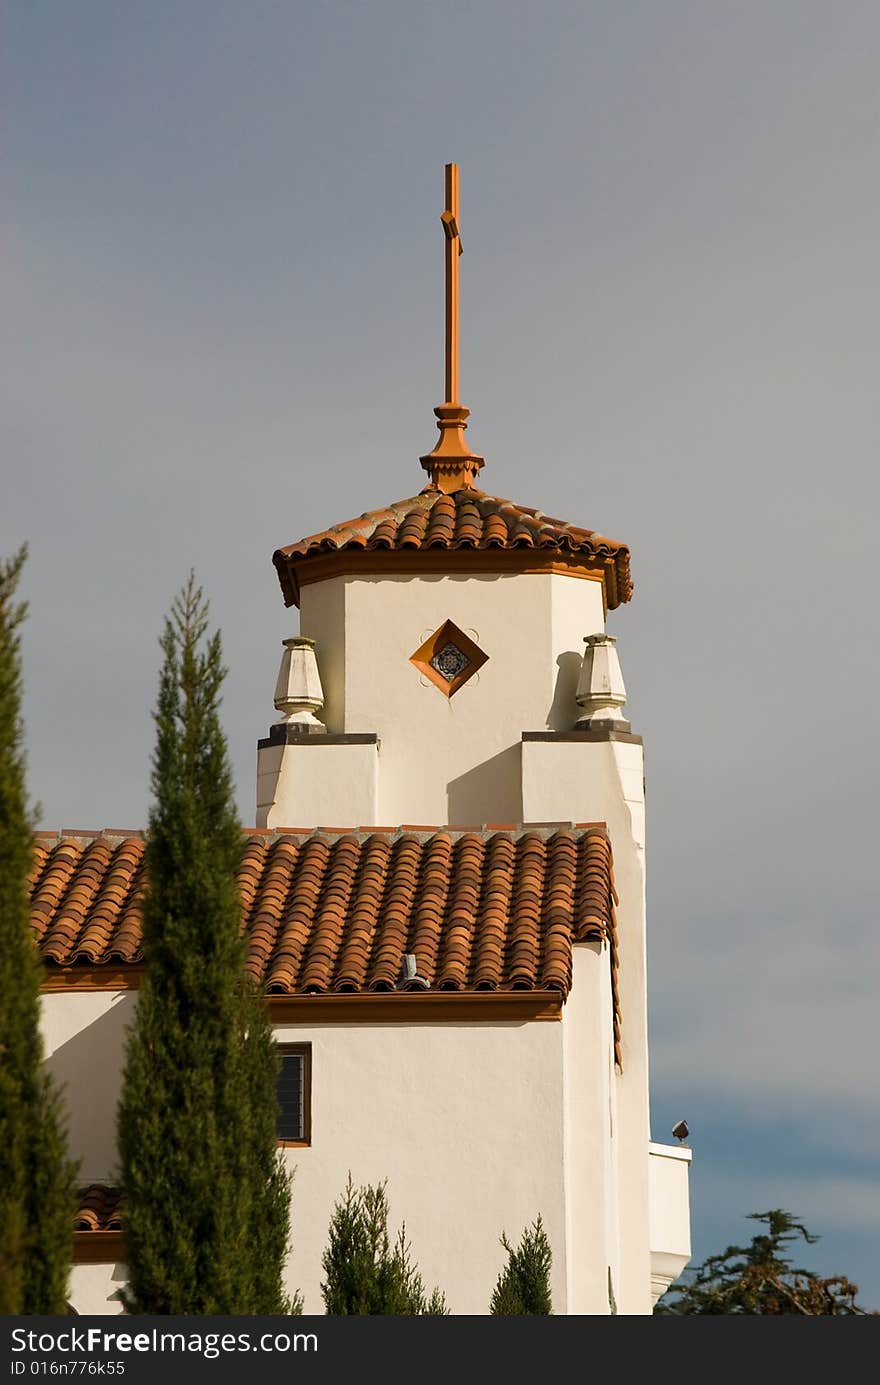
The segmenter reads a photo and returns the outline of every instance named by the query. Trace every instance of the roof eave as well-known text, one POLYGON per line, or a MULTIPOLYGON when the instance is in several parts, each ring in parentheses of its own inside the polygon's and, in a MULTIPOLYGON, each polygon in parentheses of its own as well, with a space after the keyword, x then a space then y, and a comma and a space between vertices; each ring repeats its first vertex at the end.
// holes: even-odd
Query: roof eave
POLYGON ((285 605, 299 607, 302 586, 337 576, 396 571, 416 571, 422 567, 425 572, 475 570, 509 573, 548 570, 566 571, 573 576, 589 576, 602 582, 606 610, 612 610, 631 599, 632 587, 628 549, 622 546, 611 556, 547 547, 454 547, 372 548, 342 546, 313 552, 292 554, 281 549, 275 551, 272 561, 277 573, 285 605))

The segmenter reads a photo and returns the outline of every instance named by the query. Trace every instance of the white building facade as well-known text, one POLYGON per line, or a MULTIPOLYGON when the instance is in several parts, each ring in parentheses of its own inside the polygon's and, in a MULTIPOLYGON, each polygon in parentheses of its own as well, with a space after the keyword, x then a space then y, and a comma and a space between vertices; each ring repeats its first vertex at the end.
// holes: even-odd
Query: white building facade
MULTIPOLYGON (((555 990, 535 975, 516 985, 500 973, 479 989, 475 955, 465 962, 457 989, 442 988, 442 954, 458 918, 447 895, 438 917, 433 955, 420 942, 416 897, 404 906, 403 931, 384 983, 375 988, 367 973, 340 989, 332 975, 305 990, 307 959, 297 981, 270 997, 279 1045, 300 1045, 309 1060, 308 1137, 284 1149, 295 1171, 289 1285, 304 1290, 307 1312, 321 1312, 321 1258, 333 1205, 350 1173, 359 1184, 387 1179, 393 1220, 404 1220, 425 1281, 442 1286, 455 1313, 485 1313, 503 1258, 499 1236, 516 1237, 540 1212, 552 1246, 555 1312, 644 1314, 688 1259, 687 1151, 651 1144, 648 1115, 647 991, 645 961, 645 822, 642 746, 621 715, 622 685, 613 644, 604 641, 605 583, 593 574, 467 570, 467 552, 445 553, 453 572, 373 572, 355 548, 353 568, 300 586, 302 638, 288 642, 276 696, 282 716, 258 747, 257 825, 264 842, 359 840, 363 849, 384 832, 391 844, 412 837, 423 852, 444 827, 453 849, 472 838, 481 857, 470 907, 474 932, 492 886, 485 860, 492 842, 522 843, 531 833, 544 848, 561 833, 577 840, 595 823, 607 837, 613 859, 614 973, 611 934, 570 940, 570 980, 555 990), (479 669, 450 696, 412 657, 440 629, 445 648, 461 636, 479 669), (428 985, 403 991, 405 955, 412 956, 428 985)), ((88 914, 65 965, 53 966, 43 1004, 49 1066, 70 1090, 71 1140, 87 1184, 116 1186, 115 1124, 124 1036, 136 1003, 139 955, 88 953, 88 914)), ((71 1303, 80 1312, 112 1312, 124 1273, 124 1232, 95 1223, 78 1234, 71 1303)), ((71 881, 103 842, 111 863, 127 843, 101 840, 46 844, 47 853, 78 853, 71 881)), ((553 912, 545 881, 537 884, 531 943, 540 950, 553 912)), ((501 951, 509 955, 515 929, 509 889, 501 923, 501 951)), ((338 960, 358 922, 351 897, 334 952, 338 960)), ((315 900, 307 946, 318 947, 325 899, 315 900)), ((45 936, 63 934, 64 897, 45 936)), ((567 927, 577 912, 576 901, 565 899, 567 927)))
MULTIPOLYGON (((403 1220, 425 1283, 445 1290, 452 1313, 485 1314, 504 1258, 499 1237, 515 1239, 540 1213, 552 1248, 555 1313, 644 1315, 689 1260, 688 1149, 654 1144, 649 1130, 643 757, 641 741, 624 718, 625 690, 606 614, 631 596, 628 549, 604 536, 494 497, 475 485, 482 462, 464 444, 466 410, 454 402, 438 408, 441 442, 423 461, 429 482, 418 494, 280 549, 273 555, 285 602, 300 607, 300 634, 286 641, 274 700, 281 716, 257 747, 256 829, 249 835, 242 889, 252 965, 265 984, 276 1036, 295 1079, 299 1122, 282 1155, 295 1170, 288 1284, 305 1292, 305 1312, 321 1312, 321 1261, 332 1211, 350 1172, 357 1185, 386 1180, 393 1225, 403 1220)), ((55 838, 42 834, 34 889, 35 925, 46 960, 44 1027, 49 1066, 68 1089, 71 1145, 88 1188, 76 1237, 70 1301, 79 1313, 117 1311, 125 1277, 124 1202, 118 1201, 115 1129, 125 1029, 134 1014, 141 967, 138 909, 144 885, 142 843, 130 837, 55 838)))

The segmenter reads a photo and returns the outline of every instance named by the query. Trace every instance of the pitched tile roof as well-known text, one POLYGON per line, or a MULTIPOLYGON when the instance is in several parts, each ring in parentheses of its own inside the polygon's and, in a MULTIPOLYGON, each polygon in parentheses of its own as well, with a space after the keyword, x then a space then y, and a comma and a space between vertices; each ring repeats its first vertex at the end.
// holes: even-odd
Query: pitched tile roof
POLYGON ((629 600, 632 593, 629 547, 597 533, 548 516, 537 510, 469 488, 446 494, 430 486, 416 496, 364 514, 276 550, 272 558, 288 605, 298 602, 298 571, 304 561, 334 553, 427 552, 432 550, 524 553, 530 550, 585 559, 604 567, 609 608, 629 600))
POLYGON ((135 962, 141 960, 141 902, 145 885, 143 840, 140 834, 68 834, 36 833, 34 870, 31 879, 31 926, 43 956, 48 961, 66 965, 75 962, 135 962))
POLYGON ((74 1225, 76 1231, 116 1231, 122 1228, 122 1195, 120 1189, 100 1184, 94 1183, 79 1190, 74 1225))
MULTIPOLYGON (((247 969, 272 994, 391 992, 400 984, 403 953, 415 954, 419 973, 434 991, 556 990, 567 996, 571 984, 573 944, 587 940, 608 939, 616 974, 616 942, 611 847, 604 824, 524 826, 520 827, 312 829, 247 832, 238 876, 247 942, 247 969)), ((141 904, 146 883, 143 837, 133 834, 71 835, 38 833, 31 890, 33 932, 45 960, 57 967, 141 962, 141 904)))

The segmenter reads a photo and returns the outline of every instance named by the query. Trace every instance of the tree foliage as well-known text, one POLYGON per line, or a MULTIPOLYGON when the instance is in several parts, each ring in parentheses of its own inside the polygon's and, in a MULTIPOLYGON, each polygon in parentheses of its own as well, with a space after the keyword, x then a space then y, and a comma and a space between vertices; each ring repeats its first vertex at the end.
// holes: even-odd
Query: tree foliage
POLYGON ((266 1010, 256 986, 245 976, 240 899, 235 877, 244 841, 234 805, 231 769, 219 715, 223 668, 219 632, 207 637, 208 606, 191 575, 164 625, 152 776, 153 801, 146 847, 148 888, 143 907, 144 981, 128 1043, 118 1122, 130 1282, 123 1301, 130 1312, 177 1314, 267 1314, 302 1310, 284 1299, 281 1276, 288 1242, 290 1181, 280 1161, 276 1140, 278 1059, 266 1010))
POLYGON ((27 553, 24 547, 8 561, 0 561, 0 1314, 57 1314, 65 1311, 75 1205, 75 1167, 68 1157, 59 1091, 42 1065, 43 1053, 39 1025, 40 964, 31 938, 28 882, 33 863, 33 824, 27 800, 21 709, 22 687, 20 627, 27 610, 15 597, 27 553))
POLYGON ((774 1209, 766 1212, 751 1214, 749 1219, 765 1224, 766 1230, 757 1233, 748 1246, 729 1246, 721 1253, 708 1257, 701 1265, 690 1271, 686 1282, 672 1286, 657 1303, 654 1313, 670 1315, 725 1314, 798 1315, 863 1315, 867 1311, 855 1302, 859 1287, 844 1276, 824 1277, 791 1263, 787 1247, 800 1239, 811 1245, 819 1239, 785 1210, 774 1209))
POLYGON ((385 1183, 355 1189, 349 1172, 346 1189, 334 1209, 330 1224, 328 1245, 322 1258, 325 1281, 320 1285, 327 1315, 448 1315, 445 1296, 435 1287, 428 1296, 419 1270, 414 1266, 403 1226, 392 1246, 388 1229, 389 1210, 385 1183))
POLYGON ((508 1255, 507 1264, 499 1275, 491 1300, 490 1313, 494 1315, 552 1315, 552 1304, 550 1288, 550 1275, 553 1255, 539 1214, 535 1221, 524 1230, 518 1246, 512 1246, 504 1233, 501 1238, 501 1243, 508 1255))

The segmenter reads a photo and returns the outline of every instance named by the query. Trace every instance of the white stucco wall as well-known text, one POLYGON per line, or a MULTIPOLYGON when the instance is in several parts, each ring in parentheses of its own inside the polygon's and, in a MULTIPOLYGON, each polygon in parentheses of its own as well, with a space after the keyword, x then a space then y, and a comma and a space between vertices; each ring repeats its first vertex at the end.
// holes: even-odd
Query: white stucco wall
MULTIPOLYGON (((585 635, 604 630, 601 582, 554 574, 338 577, 302 588, 301 631, 314 639, 326 701, 322 716, 331 732, 376 732, 380 738, 378 794, 374 818, 359 817, 359 824, 463 824, 522 820, 520 739, 523 729, 570 728, 578 715, 574 697, 585 635), (490 657, 480 671, 450 699, 420 675, 409 657, 447 618, 455 622, 490 657)), ((289 776, 280 775, 276 807, 266 810, 268 822, 350 824, 348 761, 332 758, 330 745, 299 750, 299 754, 319 757, 289 776)), ((268 780, 259 789, 264 803, 268 780)))
MULTIPOLYGON (((116 1134, 116 1110, 121 1088, 125 1031, 135 1012, 136 991, 45 992, 41 998, 41 1026, 46 1064, 61 1087, 67 1119, 68 1146, 72 1157, 79 1162, 78 1182, 83 1185, 93 1182, 113 1184, 117 1177, 116 1134)), ((68 1286, 68 1299, 79 1314, 105 1314, 123 1311, 116 1292, 125 1281, 125 1266, 117 1263, 73 1265, 68 1286)))
POLYGON ((68 1300, 79 1315, 96 1315, 119 1314, 124 1310, 118 1295, 120 1288, 124 1286, 127 1278, 127 1267, 123 1262, 100 1264, 81 1264, 72 1266, 68 1289, 68 1300))
POLYGON ((277 828, 303 826, 348 826, 375 825, 378 821, 379 748, 377 744, 326 744, 318 734, 304 744, 274 745, 258 749, 257 806, 256 827, 277 828))
POLYGON ((278 1041, 312 1042, 312 1147, 287 1151, 288 1163, 296 1168, 293 1197, 293 1249, 288 1282, 304 1291, 307 1311, 322 1312, 320 1263, 334 1203, 344 1188, 349 1168, 356 1184, 387 1179, 393 1227, 405 1220, 414 1255, 427 1284, 444 1289, 453 1313, 485 1314, 504 1255, 498 1240, 505 1229, 512 1239, 541 1212, 554 1252, 553 1296, 558 1312, 566 1311, 566 1254, 563 1161, 562 1023, 543 1022, 526 1024, 373 1025, 277 1028, 278 1041))
MULTIPOLYGON (((557 1313, 650 1313, 649 1156, 643 781, 641 746, 618 742, 522 741, 523 730, 569 731, 578 715, 574 697, 585 635, 604 629, 600 584, 562 575, 336 578, 303 589, 301 631, 314 638, 327 701, 323 715, 332 734, 377 733, 380 744, 270 747, 260 759, 258 799, 266 826, 461 825, 488 822, 606 821, 611 832, 619 897, 623 1074, 614 1071, 607 947, 583 944, 575 949, 573 989, 560 1023, 282 1026, 277 1039, 313 1045, 312 1146, 284 1154, 296 1170, 289 1284, 306 1292, 306 1311, 320 1312, 320 1261, 332 1208, 350 1171, 358 1183, 387 1179, 394 1227, 402 1218, 427 1285, 440 1284, 455 1313, 485 1313, 502 1260, 501 1231, 514 1238, 540 1211, 554 1251, 553 1297, 557 1313), (490 656, 479 675, 450 700, 420 677, 409 656, 447 618, 459 625, 490 656)), ((115 1174, 115 1125, 125 1028, 136 996, 86 993, 46 996, 44 1019, 50 1066, 71 1088, 71 1141, 85 1180, 110 1180, 115 1174)), ((82 1297, 104 1293, 114 1267, 78 1266, 82 1297)))
POLYGON ((689 1147, 651 1143, 649 1150, 650 1230, 652 1295, 655 1302, 679 1276, 691 1258, 689 1203, 689 1174, 692 1152, 689 1147))
POLYGON ((137 992, 85 991, 44 993, 41 1005, 41 1025, 47 1066, 64 1091, 68 1123, 68 1141, 72 1156, 80 1162, 79 1179, 82 1184, 93 1182, 113 1183, 116 1173, 115 1137, 117 1104, 119 1100, 126 1028, 133 1018, 137 992))
MULTIPOLYGON (((307 1311, 321 1312, 321 1260, 332 1210, 350 1171, 358 1184, 387 1179, 393 1227, 405 1220, 414 1255, 428 1285, 444 1288, 453 1313, 485 1314, 504 1255, 498 1239, 504 1230, 513 1240, 540 1212, 553 1250, 553 1297, 555 1312, 607 1313, 607 1268, 616 1253, 609 1240, 605 1203, 613 1178, 608 1159, 609 1105, 606 1063, 596 1057, 609 1049, 608 959, 605 947, 586 945, 575 950, 576 999, 565 1006, 562 1021, 372 1025, 276 1026, 277 1041, 312 1044, 312 1141, 310 1147, 285 1150, 284 1158, 295 1171, 292 1220, 293 1250, 287 1273, 288 1286, 304 1290, 307 1311)), ((89 1108, 90 1121, 76 1120, 71 1129, 71 1153, 85 1158, 84 1179, 111 1181, 116 1177, 115 1120, 123 1056, 121 1025, 132 1017, 136 993, 94 993, 44 995, 44 1030, 54 1058, 77 1055, 59 1074, 67 1083, 69 1110, 89 1108)), ((118 1312, 116 1293, 125 1270, 112 1265, 78 1265, 72 1270, 71 1301, 79 1312, 118 1312)))
POLYGON ((322 639, 321 647, 318 652, 319 668, 325 700, 321 717, 331 732, 371 731, 376 728, 362 725, 346 725, 345 689, 346 685, 346 590, 349 579, 341 577, 305 586, 301 591, 300 633, 322 639), (308 629, 303 620, 303 611, 308 611, 308 629), (320 632, 319 636, 314 635, 313 628, 320 632))
POLYGON ((563 1074, 565 1137, 566 1272, 566 1296, 569 1313, 599 1315, 611 1312, 610 1283, 616 1296, 619 1279, 617 1169, 613 1155, 615 1087, 612 1080, 613 1040, 609 950, 607 944, 595 942, 576 945, 573 954, 573 985, 563 1013, 563 1074))
POLYGON ((620 1255, 619 1287, 614 1290, 620 1314, 650 1313, 650 1286, 648 1164, 649 1129, 643 765, 641 746, 627 743, 563 740, 523 742, 522 792, 524 816, 527 821, 606 821, 613 847, 615 880, 619 898, 617 917, 621 961, 619 987, 622 1018, 622 1073, 615 1076, 617 1119, 615 1154, 619 1184, 619 1233, 620 1255))

